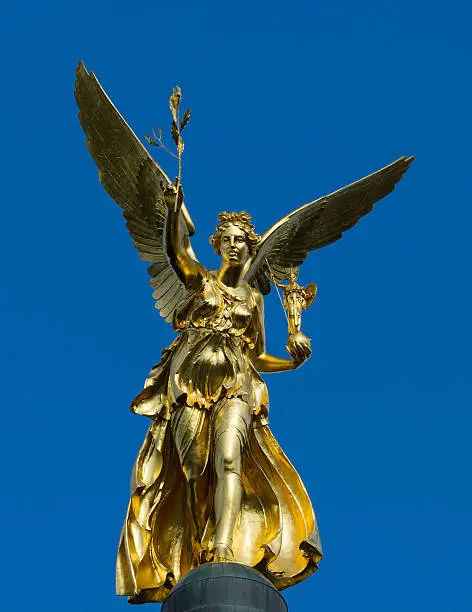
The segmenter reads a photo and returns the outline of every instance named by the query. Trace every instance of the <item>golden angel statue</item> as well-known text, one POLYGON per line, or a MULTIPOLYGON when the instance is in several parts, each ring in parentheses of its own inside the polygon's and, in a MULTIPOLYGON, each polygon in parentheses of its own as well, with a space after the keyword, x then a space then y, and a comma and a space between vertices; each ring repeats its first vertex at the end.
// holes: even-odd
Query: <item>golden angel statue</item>
MULTIPOLYGON (((296 283, 293 270, 302 264, 309 252, 334 242, 373 208, 373 204, 391 192, 414 158, 402 158, 359 181, 294 210, 259 237, 247 212, 220 212, 218 226, 209 241, 221 258, 220 268, 212 272, 199 262, 189 243, 195 229, 184 203, 179 171, 183 146, 181 132, 190 118, 188 110, 180 122, 180 89, 174 90, 170 103, 173 116, 172 133, 178 151, 179 175, 174 184, 146 150, 109 99, 96 78, 82 63, 78 64, 75 95, 90 154, 98 166, 101 184, 122 209, 128 230, 141 258, 147 262, 157 308, 176 333, 175 341, 162 351, 162 359, 151 369, 143 390, 132 402, 131 410, 152 420, 133 469, 131 497, 120 540, 116 576, 118 594, 128 596, 131 603, 162 602, 179 579, 196 566, 215 561, 233 561, 259 569, 279 590, 297 583, 315 571, 322 554, 315 514, 303 483, 275 439, 268 425, 269 401, 267 387, 260 373, 294 370, 311 355, 309 339, 301 332, 299 314, 314 295, 300 286, 292 300, 292 326, 287 346, 290 358, 276 357, 266 353, 263 298, 274 284, 296 283)), ((164 146, 161 131, 156 140, 148 138, 149 143, 164 146)))

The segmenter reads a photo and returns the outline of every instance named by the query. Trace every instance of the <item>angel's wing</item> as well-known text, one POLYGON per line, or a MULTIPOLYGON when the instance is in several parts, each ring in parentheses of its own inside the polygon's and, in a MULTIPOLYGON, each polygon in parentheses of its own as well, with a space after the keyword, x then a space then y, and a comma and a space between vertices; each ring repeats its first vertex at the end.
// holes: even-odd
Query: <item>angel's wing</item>
POLYGON ((345 231, 354 226, 360 218, 372 210, 374 203, 378 201, 390 193, 406 171, 414 158, 410 157, 403 157, 374 173, 329 195, 309 203, 297 209, 275 224, 263 235, 257 252, 248 263, 245 279, 264 294, 270 293, 270 280, 277 283, 289 279, 290 268, 300 266, 307 256, 308 252, 325 246, 339 239, 345 231))
MULTIPOLYGON (((80 110, 79 119, 87 138, 87 147, 99 170, 99 179, 106 191, 124 211, 123 215, 134 245, 138 249, 140 258, 153 264, 147 269, 151 277, 150 285, 155 289, 153 296, 156 300, 156 306, 166 321, 171 322, 175 308, 185 295, 185 287, 177 269, 172 265, 175 259, 168 235, 171 214, 164 201, 164 190, 173 186, 170 180, 149 154, 110 100, 93 73, 88 73, 81 61, 76 70, 75 98, 80 110)), ((195 231, 187 211, 183 206, 181 218, 184 239, 188 242, 188 237, 195 231)))

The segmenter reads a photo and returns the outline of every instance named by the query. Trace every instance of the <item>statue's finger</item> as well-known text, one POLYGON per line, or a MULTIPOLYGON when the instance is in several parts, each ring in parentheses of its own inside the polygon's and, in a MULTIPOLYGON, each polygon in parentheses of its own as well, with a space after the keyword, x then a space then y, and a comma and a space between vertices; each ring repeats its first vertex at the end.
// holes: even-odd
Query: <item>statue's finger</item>
POLYGON ((310 353, 310 350, 305 346, 307 345, 301 345, 300 348, 301 359, 305 360, 309 357, 310 353))
POLYGON ((295 342, 291 347, 291 354, 294 359, 298 361, 300 360, 300 352, 299 347, 295 342))

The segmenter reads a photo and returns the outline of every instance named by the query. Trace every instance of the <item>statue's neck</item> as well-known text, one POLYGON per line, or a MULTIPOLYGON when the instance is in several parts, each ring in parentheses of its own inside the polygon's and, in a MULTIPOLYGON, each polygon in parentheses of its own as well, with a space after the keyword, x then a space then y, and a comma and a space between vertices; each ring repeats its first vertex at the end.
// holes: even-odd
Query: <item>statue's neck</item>
POLYGON ((232 287, 236 287, 240 285, 241 278, 242 266, 230 266, 226 263, 222 263, 217 273, 217 277, 221 282, 227 286, 232 287))

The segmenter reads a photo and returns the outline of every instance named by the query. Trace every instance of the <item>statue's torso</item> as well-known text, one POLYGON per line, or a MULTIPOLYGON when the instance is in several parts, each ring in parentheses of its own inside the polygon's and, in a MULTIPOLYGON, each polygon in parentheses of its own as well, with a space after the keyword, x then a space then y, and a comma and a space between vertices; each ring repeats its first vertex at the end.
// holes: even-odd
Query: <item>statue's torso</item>
POLYGON ((179 332, 178 337, 164 352, 162 361, 152 369, 146 384, 155 387, 156 393, 154 397, 157 401, 152 408, 152 413, 170 414, 176 406, 184 402, 191 406, 209 409, 222 398, 238 397, 246 401, 255 414, 268 407, 268 395, 266 385, 251 362, 250 351, 255 345, 259 327, 259 318, 255 291, 246 284, 236 288, 227 287, 210 272, 205 271, 200 286, 189 290, 185 299, 176 311, 174 326, 179 332))
POLYGON ((240 338, 243 342, 242 348, 253 348, 257 337, 258 329, 257 323, 258 319, 254 290, 246 283, 238 287, 229 287, 224 284, 210 272, 206 272, 201 285, 196 289, 190 290, 186 299, 176 312, 175 322, 177 330, 185 330, 200 329, 240 338))

